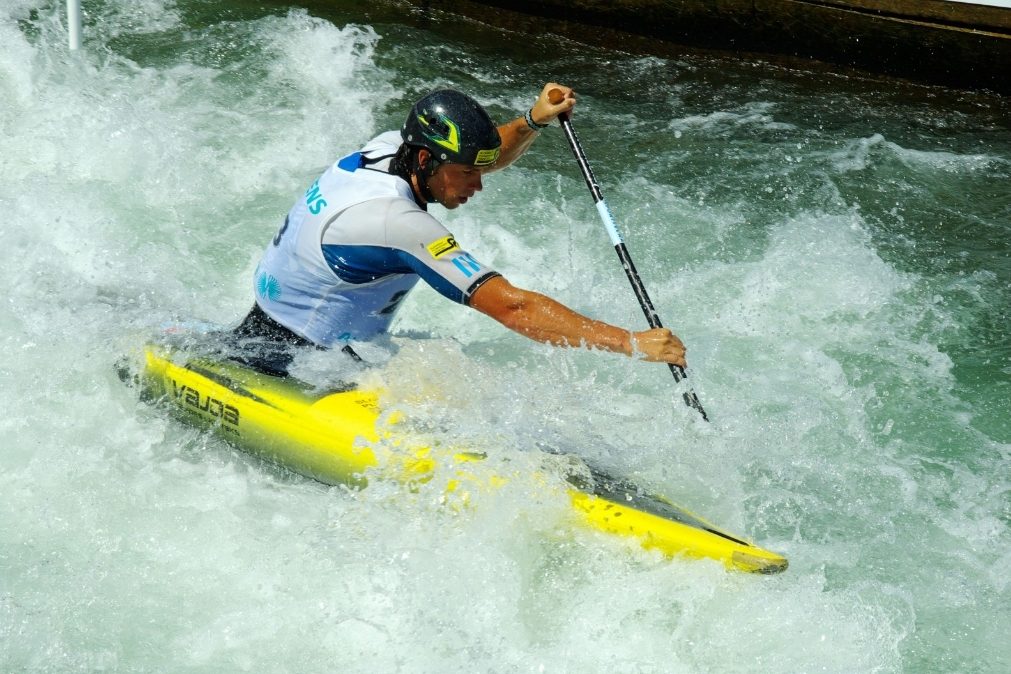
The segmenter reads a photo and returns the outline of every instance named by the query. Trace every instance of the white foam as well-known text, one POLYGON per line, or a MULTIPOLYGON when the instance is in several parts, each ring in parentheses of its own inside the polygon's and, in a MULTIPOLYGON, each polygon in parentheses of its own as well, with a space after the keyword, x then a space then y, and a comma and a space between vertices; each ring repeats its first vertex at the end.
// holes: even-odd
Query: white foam
POLYGON ((729 134, 743 127, 774 131, 783 131, 795 129, 794 125, 788 123, 776 121, 774 116, 775 104, 770 102, 752 101, 732 110, 720 110, 701 115, 692 115, 670 121, 669 128, 674 131, 683 133, 688 131, 699 132, 711 135, 729 134))
POLYGON ((834 168, 839 172, 861 171, 876 163, 889 158, 896 158, 909 168, 926 172, 935 172, 940 171, 957 174, 970 174, 1008 165, 1008 160, 988 154, 961 154, 945 151, 930 151, 907 148, 888 140, 881 134, 874 134, 868 137, 850 140, 845 143, 843 149, 830 153, 829 158, 834 168))

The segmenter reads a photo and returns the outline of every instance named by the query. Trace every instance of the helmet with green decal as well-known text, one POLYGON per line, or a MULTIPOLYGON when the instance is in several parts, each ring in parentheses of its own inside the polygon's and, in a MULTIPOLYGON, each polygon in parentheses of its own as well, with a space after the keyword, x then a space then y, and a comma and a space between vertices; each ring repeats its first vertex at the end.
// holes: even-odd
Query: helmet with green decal
POLYGON ((499 157, 501 140, 496 126, 482 106, 465 94, 454 90, 445 89, 429 93, 414 104, 401 131, 402 139, 406 145, 429 150, 432 154, 436 164, 447 163, 487 166, 494 164, 499 157))

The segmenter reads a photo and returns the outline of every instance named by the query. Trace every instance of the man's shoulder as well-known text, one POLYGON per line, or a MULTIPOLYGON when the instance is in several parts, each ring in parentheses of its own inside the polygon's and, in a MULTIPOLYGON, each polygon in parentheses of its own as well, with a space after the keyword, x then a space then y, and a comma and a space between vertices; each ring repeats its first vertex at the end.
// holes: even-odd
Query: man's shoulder
POLYGON ((398 231, 408 235, 412 232, 440 230, 445 232, 445 227, 431 214, 418 206, 414 200, 403 195, 383 195, 355 205, 349 208, 348 212, 357 215, 369 211, 373 213, 375 217, 380 217, 384 227, 392 231, 398 231))
POLYGON ((387 131, 377 136, 371 140, 361 149, 361 153, 366 155, 379 154, 394 154, 402 143, 402 140, 399 131, 387 131))

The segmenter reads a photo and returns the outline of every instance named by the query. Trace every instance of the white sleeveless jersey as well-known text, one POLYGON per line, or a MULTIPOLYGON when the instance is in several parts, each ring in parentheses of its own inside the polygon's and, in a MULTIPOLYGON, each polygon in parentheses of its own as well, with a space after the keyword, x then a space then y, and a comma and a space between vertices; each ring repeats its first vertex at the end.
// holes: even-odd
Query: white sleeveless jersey
POLYGON ((258 265, 255 276, 256 302, 267 315, 293 332, 325 348, 352 340, 367 340, 387 330, 403 298, 421 278, 447 298, 464 304, 479 286, 499 273, 481 264, 460 247, 446 228, 416 203, 409 183, 386 171, 401 142, 399 132, 387 132, 369 142, 361 151, 343 158, 327 169, 295 204, 258 265))

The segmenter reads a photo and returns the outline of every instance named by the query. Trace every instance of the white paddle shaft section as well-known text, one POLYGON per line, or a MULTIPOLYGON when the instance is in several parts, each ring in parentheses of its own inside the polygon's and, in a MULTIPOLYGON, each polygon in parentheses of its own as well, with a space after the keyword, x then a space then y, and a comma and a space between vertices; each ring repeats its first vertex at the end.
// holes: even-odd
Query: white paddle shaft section
POLYGON ((602 199, 596 202, 596 207, 610 237, 612 244, 617 246, 623 243, 621 236, 607 206, 605 201, 602 199))
MULTIPOLYGON (((561 112, 558 117, 571 149, 576 159, 587 186, 590 191, 599 215, 605 226, 646 318, 652 328, 661 328, 662 324, 624 244, 577 138, 568 112, 561 112)), ((709 421, 706 413, 693 390, 689 387, 682 392, 685 403, 699 412, 705 421, 709 421)), ((671 363, 667 363, 676 382, 680 381, 687 376, 682 366, 671 363)), ((548 93, 553 103, 560 103, 563 97, 560 90, 554 89, 548 93)))
POLYGON ((67 0, 67 10, 68 28, 69 48, 72 50, 78 50, 81 45, 82 23, 82 17, 80 0, 67 0))

